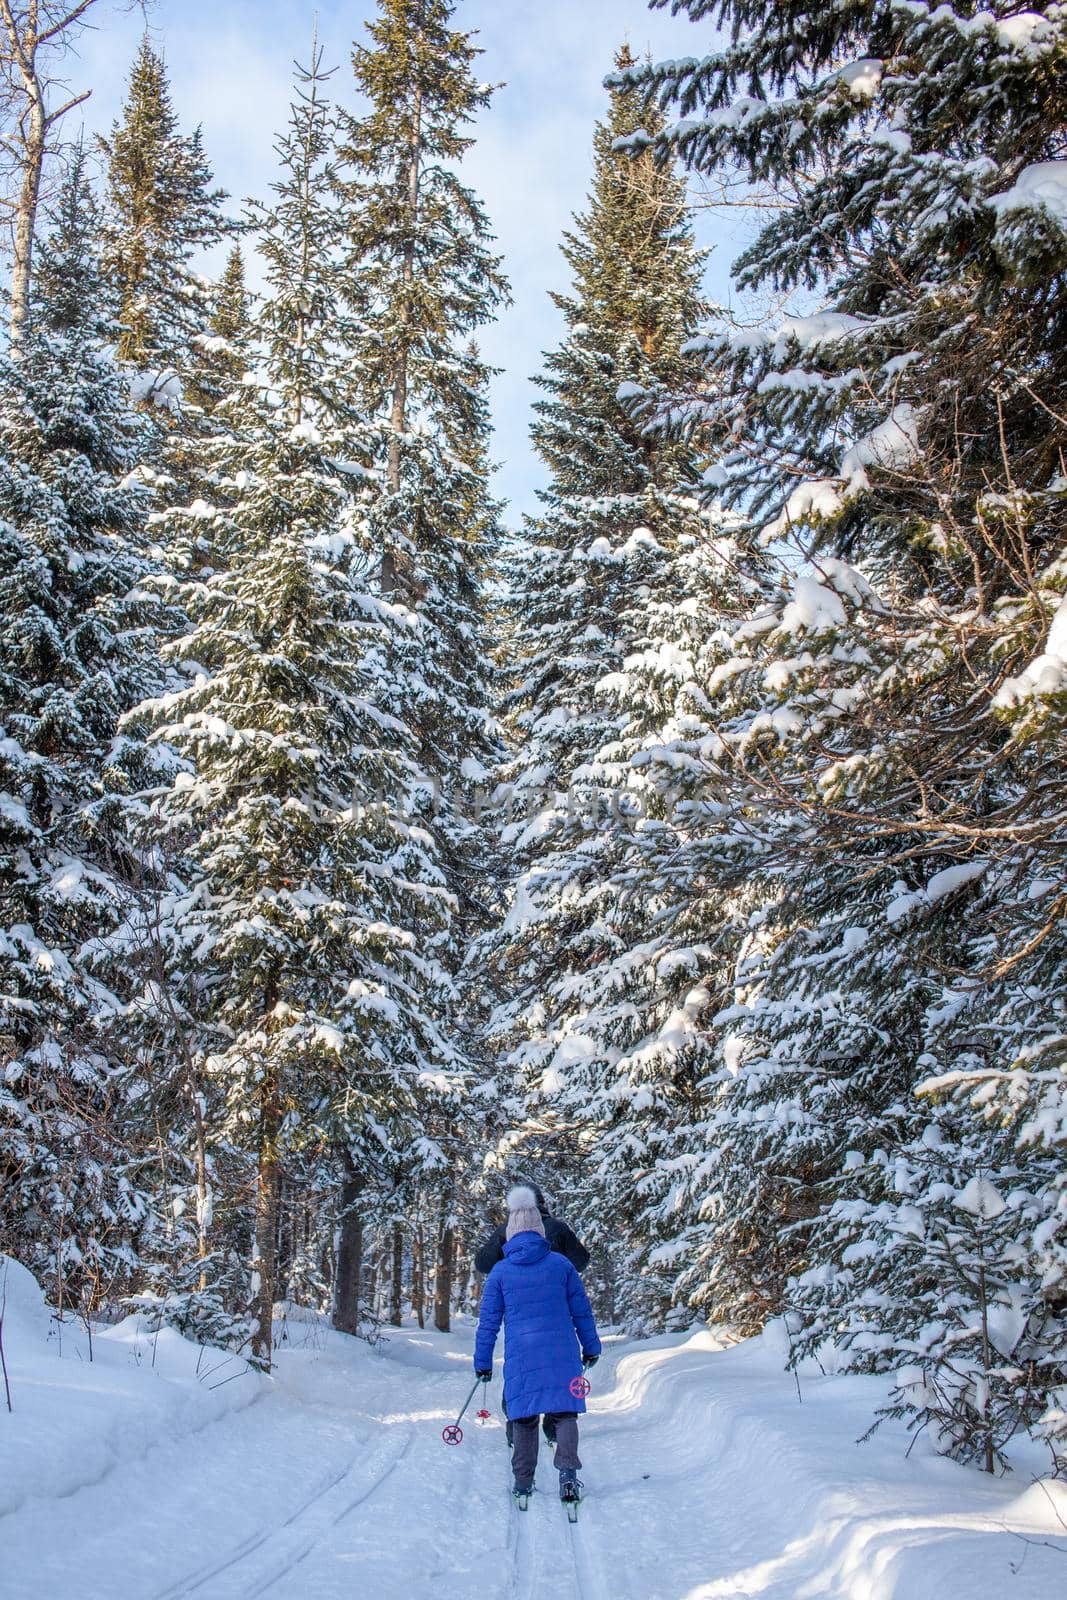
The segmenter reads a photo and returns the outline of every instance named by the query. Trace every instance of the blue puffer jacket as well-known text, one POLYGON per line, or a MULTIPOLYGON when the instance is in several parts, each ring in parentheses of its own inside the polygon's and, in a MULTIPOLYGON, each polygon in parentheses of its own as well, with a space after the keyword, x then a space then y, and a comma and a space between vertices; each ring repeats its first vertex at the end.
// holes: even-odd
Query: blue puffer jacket
POLYGON ((483 1292, 475 1347, 474 1370, 491 1371, 495 1343, 503 1320, 505 1329, 504 1393, 508 1417, 523 1418, 547 1412, 585 1412, 585 1401, 570 1394, 569 1384, 582 1373, 581 1355, 599 1355, 601 1348, 590 1305, 578 1273, 566 1257, 552 1251, 546 1239, 534 1231, 518 1233, 504 1245, 504 1257, 487 1276, 483 1292))

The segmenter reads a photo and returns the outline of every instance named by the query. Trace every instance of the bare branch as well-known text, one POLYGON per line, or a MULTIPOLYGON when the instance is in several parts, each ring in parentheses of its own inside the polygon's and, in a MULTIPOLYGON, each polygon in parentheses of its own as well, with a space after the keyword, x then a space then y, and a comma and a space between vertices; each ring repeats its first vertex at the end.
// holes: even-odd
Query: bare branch
POLYGON ((0 21, 7 41, 0 44, 0 116, 5 112, 15 127, 4 134, 0 146, 8 156, 19 195, 12 208, 14 240, 11 288, 10 334, 12 351, 17 352, 29 314, 35 233, 45 161, 49 151, 49 135, 66 114, 88 98, 90 90, 70 95, 55 110, 48 107, 49 91, 54 85, 47 72, 47 59, 54 51, 70 49, 72 33, 86 25, 85 18, 96 0, 77 0, 77 4, 41 5, 40 0, 0 0, 0 21))
POLYGON ((48 114, 46 118, 46 127, 50 127, 78 105, 83 103, 90 98, 92 91, 86 90, 71 98, 63 105, 55 111, 48 114))
POLYGON ((78 4, 64 16, 57 19, 52 25, 41 32, 37 38, 37 47, 42 46, 64 34, 80 20, 97 0, 81 0, 78 4))

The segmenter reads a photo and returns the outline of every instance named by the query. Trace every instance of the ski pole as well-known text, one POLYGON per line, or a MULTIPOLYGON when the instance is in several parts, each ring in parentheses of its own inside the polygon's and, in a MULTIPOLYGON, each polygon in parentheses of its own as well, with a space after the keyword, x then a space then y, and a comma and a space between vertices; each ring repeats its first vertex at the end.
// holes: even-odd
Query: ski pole
POLYGON ((454 1423, 447 1425, 442 1431, 442 1438, 447 1445, 459 1445, 463 1438, 463 1432, 460 1423, 480 1383, 485 1382, 480 1377, 476 1377, 471 1389, 454 1423))

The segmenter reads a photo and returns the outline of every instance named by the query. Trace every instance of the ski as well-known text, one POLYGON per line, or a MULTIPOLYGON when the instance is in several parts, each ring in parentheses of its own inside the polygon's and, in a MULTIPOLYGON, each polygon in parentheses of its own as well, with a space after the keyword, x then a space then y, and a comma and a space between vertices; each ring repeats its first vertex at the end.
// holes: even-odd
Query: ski
POLYGON ((528 1510, 529 1498, 529 1494, 512 1491, 512 1497, 516 1506, 519 1510, 524 1512, 528 1510))
POLYGON ((568 1522, 572 1524, 577 1524, 578 1520, 578 1512, 579 1502, 577 1500, 564 1502, 567 1513, 568 1522))

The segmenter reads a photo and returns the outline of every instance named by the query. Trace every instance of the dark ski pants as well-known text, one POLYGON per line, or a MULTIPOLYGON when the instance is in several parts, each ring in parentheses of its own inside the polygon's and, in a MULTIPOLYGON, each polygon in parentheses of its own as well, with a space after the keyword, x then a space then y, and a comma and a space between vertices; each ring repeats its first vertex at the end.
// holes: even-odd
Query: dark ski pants
MULTIPOLYGON (((507 1449, 512 1450, 514 1443, 513 1430, 514 1426, 513 1421, 508 1417, 506 1400, 502 1395, 501 1400, 501 1407, 505 1422, 505 1433, 507 1449)), ((555 1444, 555 1414, 549 1413, 544 1416, 544 1431, 546 1440, 550 1443, 555 1444)))
MULTIPOLYGON (((532 1481, 537 1462, 539 1443, 539 1415, 529 1417, 512 1419, 513 1437, 512 1465, 516 1481, 523 1484, 532 1481)), ((546 1414, 556 1424, 554 1465, 557 1470, 578 1470, 581 1466, 578 1451, 578 1431, 577 1414, 572 1412, 546 1414)))

